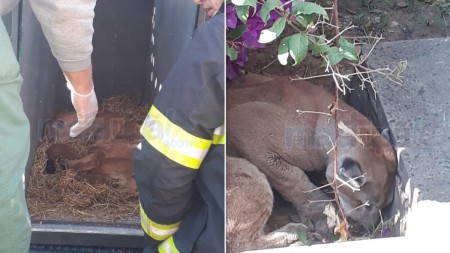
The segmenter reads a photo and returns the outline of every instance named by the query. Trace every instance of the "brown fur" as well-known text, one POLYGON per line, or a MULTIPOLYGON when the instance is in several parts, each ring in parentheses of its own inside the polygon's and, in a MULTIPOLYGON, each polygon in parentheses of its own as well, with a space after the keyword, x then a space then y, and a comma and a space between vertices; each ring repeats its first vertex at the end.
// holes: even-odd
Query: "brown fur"
POLYGON ((242 158, 227 157, 226 184, 226 210, 227 252, 238 252, 250 250, 273 248, 286 246, 297 240, 297 233, 301 230, 306 232, 307 228, 305 225, 298 223, 290 223, 268 234, 264 234, 263 228, 271 214, 274 200, 272 191, 266 177, 252 164, 242 158))
MULTIPOLYGON (((334 97, 321 88, 306 81, 291 84, 287 77, 270 78, 255 82, 253 76, 244 77, 243 84, 227 89, 227 154, 244 158, 256 166, 267 178, 270 185, 297 208, 303 223, 324 234, 328 232, 325 215, 322 213, 327 202, 310 202, 317 200, 325 200, 329 198, 319 190, 310 191, 318 187, 309 180, 306 172, 323 171, 329 183, 334 180, 334 152, 326 153, 332 149, 331 140, 336 139, 334 117, 312 113, 298 114, 296 110, 328 113, 334 97)), ((362 138, 364 146, 357 142, 355 137, 340 135, 338 139, 338 156, 337 162, 339 174, 341 178, 348 174, 352 177, 365 174, 357 183, 360 191, 353 192, 346 186, 342 186, 337 190, 344 212, 349 212, 348 217, 357 224, 361 224, 370 230, 379 222, 379 211, 392 201, 396 160, 392 147, 386 139, 380 135, 370 121, 344 102, 340 101, 338 107, 343 111, 337 110, 337 120, 342 122, 357 134, 364 134, 362 138), (368 200, 371 206, 351 210, 368 200)), ((255 210, 255 216, 260 215, 258 206, 255 210)))
MULTIPOLYGON (((77 138, 83 139, 90 138, 95 141, 104 140, 110 140, 115 139, 117 135, 123 131, 124 126, 130 127, 135 122, 126 122, 124 118, 110 113, 98 113, 91 127, 81 133, 77 138)), ((45 135, 50 142, 63 142, 70 139, 69 133, 70 129, 77 121, 77 117, 75 112, 62 112, 57 115, 54 120, 47 120, 45 128, 45 135)))
POLYGON ((64 168, 82 172, 79 176, 94 184, 104 183, 113 180, 118 180, 119 185, 130 192, 136 192, 136 185, 133 178, 132 159, 132 150, 137 144, 137 140, 131 141, 114 141, 109 141, 101 142, 91 145, 88 149, 88 154, 83 157, 77 157, 76 152, 69 144, 59 143, 54 144, 47 149, 47 154, 49 159, 55 162, 58 157, 59 159, 59 163, 64 168))
MULTIPOLYGON (((78 157, 76 151, 68 144, 58 142, 49 147, 46 152, 49 160, 51 160, 54 165, 74 170, 79 171, 78 177, 84 179, 93 184, 100 184, 108 182, 112 180, 118 180, 119 185, 130 192, 136 192, 136 185, 133 178, 132 161, 132 150, 139 142, 140 135, 139 130, 140 126, 137 122, 127 121, 122 117, 108 113, 99 113, 96 118, 92 126, 76 138, 85 138, 89 137, 96 142, 88 147, 87 155, 83 157, 78 157)), ((64 112, 58 114, 55 121, 48 122, 46 128, 46 132, 48 139, 58 141, 66 141, 70 139, 69 134, 69 128, 77 122, 76 112, 64 112)))

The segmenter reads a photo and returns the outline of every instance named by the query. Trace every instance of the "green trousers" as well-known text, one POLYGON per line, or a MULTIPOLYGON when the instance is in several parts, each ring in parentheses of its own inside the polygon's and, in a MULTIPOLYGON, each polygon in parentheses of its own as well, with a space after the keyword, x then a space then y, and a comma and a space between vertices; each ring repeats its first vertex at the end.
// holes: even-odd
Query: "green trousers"
POLYGON ((23 253, 28 252, 29 248, 31 233, 31 227, 25 197, 24 173, 29 154, 30 144, 30 132, 28 120, 24 112, 22 102, 19 94, 22 83, 19 66, 13 51, 9 37, 2 20, 0 16, 0 252, 23 253))

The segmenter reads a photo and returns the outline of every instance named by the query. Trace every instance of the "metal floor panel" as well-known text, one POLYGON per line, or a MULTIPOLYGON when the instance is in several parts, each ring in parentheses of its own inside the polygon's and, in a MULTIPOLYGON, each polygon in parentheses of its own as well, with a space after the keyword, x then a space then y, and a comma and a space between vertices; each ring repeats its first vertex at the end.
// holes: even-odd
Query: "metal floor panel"
POLYGON ((96 224, 85 225, 77 224, 45 224, 47 223, 37 224, 33 223, 31 241, 32 245, 70 245, 84 247, 98 247, 131 248, 141 248, 144 246, 143 242, 144 234, 141 228, 128 226, 111 226, 96 224))
POLYGON ((51 245, 31 245, 29 253, 141 253, 143 249, 121 248, 99 247, 74 246, 51 245))

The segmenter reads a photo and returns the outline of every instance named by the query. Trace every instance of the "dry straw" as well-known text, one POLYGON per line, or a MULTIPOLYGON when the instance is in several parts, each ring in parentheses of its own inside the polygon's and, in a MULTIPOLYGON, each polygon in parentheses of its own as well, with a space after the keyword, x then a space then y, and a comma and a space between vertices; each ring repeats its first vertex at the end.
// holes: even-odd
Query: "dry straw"
MULTIPOLYGON (((52 220, 75 221, 104 222, 134 222, 138 220, 139 214, 138 197, 134 194, 128 193, 118 187, 117 182, 111 180, 108 184, 92 185, 85 180, 80 178, 77 172, 69 169, 58 169, 55 174, 49 174, 45 172, 45 167, 47 160, 46 150, 51 144, 45 139, 37 149, 31 171, 29 175, 26 194, 30 215, 33 220, 52 220)), ((149 109, 147 105, 140 105, 129 98, 125 97, 113 97, 104 101, 101 107, 101 110, 123 116, 128 120, 133 120, 142 122, 149 109)), ((88 140, 72 140, 65 143, 73 146, 80 156, 85 155, 91 142, 88 140)))

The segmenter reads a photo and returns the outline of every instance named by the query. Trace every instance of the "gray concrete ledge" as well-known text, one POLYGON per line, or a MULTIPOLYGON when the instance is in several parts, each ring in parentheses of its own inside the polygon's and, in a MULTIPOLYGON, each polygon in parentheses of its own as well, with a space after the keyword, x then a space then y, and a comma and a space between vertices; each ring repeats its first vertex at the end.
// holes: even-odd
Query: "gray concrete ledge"
POLYGON ((379 95, 390 125, 397 141, 396 146, 402 149, 402 157, 414 187, 420 190, 419 200, 427 199, 441 201, 450 201, 450 118, 450 38, 445 38, 408 41, 385 42, 378 45, 369 58, 368 65, 373 68, 382 67, 389 65, 393 66, 401 60, 407 60, 408 66, 404 74, 404 83, 401 87, 380 76, 374 75, 373 78, 376 82, 376 89, 379 95))

